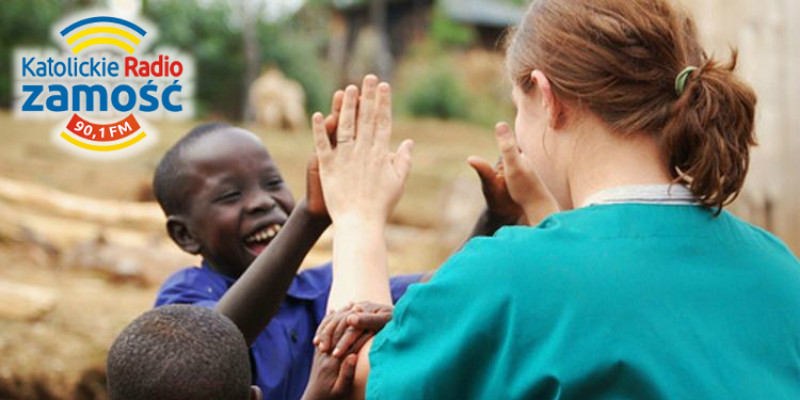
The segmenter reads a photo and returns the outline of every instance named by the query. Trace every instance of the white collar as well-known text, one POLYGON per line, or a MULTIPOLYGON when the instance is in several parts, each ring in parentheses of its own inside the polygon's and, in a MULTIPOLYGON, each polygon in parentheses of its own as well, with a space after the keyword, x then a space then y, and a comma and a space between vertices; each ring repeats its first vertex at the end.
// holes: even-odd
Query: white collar
POLYGON ((583 207, 594 205, 627 203, 642 204, 687 205, 695 205, 699 204, 693 194, 686 186, 679 184, 656 184, 652 185, 634 185, 620 186, 604 190, 594 194, 585 200, 583 207))

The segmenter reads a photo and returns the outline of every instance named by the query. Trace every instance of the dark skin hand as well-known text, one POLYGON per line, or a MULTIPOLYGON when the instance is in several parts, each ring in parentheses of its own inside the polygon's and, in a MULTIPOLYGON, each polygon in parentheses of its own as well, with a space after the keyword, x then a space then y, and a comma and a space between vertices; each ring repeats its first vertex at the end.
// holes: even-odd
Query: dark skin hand
POLYGON ((353 304, 349 304, 341 309, 328 314, 317 329, 317 333, 313 341, 320 351, 329 352, 335 357, 343 357, 358 352, 366 341, 385 326, 392 318, 393 306, 368 302, 360 302, 353 304))
MULTIPOLYGON (((468 158, 468 163, 476 172, 481 182, 482 192, 487 204, 486 209, 479 217, 474 226, 469 238, 481 236, 491 236, 499 229, 504 226, 523 224, 527 223, 523 209, 511 198, 504 175, 503 165, 500 161, 493 167, 483 159, 474 156, 468 158)), ((425 274, 419 282, 427 282, 432 278, 435 271, 425 274)))
MULTIPOLYGON (((323 215, 329 219, 324 200, 319 171, 319 164, 318 159, 315 154, 312 154, 307 165, 306 185, 307 201, 309 210, 312 214, 319 215, 323 215)), ((334 93, 332 101, 331 114, 325 120, 325 125, 332 147, 336 148, 336 128, 338 124, 339 115, 343 104, 344 92, 340 90, 334 93)))
POLYGON ((505 180, 502 160, 498 160, 494 167, 484 160, 478 157, 468 157, 468 163, 476 172, 481 182, 482 191, 487 203, 487 208, 476 224, 470 237, 483 236, 491 236, 502 226, 525 223, 524 210, 511 197, 505 180))
POLYGON ((309 383, 303 396, 303 400, 328 400, 349 398, 352 387, 356 361, 358 353, 366 342, 390 320, 393 307, 367 302, 363 302, 355 304, 349 304, 338 311, 329 313, 322 321, 318 330, 318 335, 314 340, 315 344, 326 343, 329 348, 332 339, 339 343, 333 353, 338 349, 344 349, 336 354, 331 354, 320 346, 316 348, 313 366, 311 371, 309 383), (328 332, 335 336, 327 337, 328 332))
POLYGON ((504 174, 504 169, 501 158, 493 167, 486 161, 478 157, 473 156, 468 158, 468 163, 477 173, 481 183, 483 195, 487 202, 487 208, 496 220, 517 221, 524 215, 524 210, 512 199, 507 186, 504 174))
MULTIPOLYGON (((277 311, 304 258, 330 223, 322 194, 318 169, 315 162, 310 162, 307 171, 307 196, 294 209, 280 231, 269 245, 254 261, 220 300, 216 307, 217 311, 230 318, 242 332, 248 344, 252 344, 277 311)), ((332 111, 326 120, 329 136, 335 137, 335 129, 343 94, 340 90, 333 95, 332 111)))
POLYGON ((349 398, 352 387, 357 355, 351 354, 343 359, 331 356, 328 353, 316 350, 309 379, 309 382, 303 395, 302 400, 336 400, 349 398))

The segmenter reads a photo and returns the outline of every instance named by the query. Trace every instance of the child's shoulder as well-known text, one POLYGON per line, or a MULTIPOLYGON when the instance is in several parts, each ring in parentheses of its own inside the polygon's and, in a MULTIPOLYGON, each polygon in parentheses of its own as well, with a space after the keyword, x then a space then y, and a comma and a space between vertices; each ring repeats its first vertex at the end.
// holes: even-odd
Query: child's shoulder
POLYGON ((225 277, 207 268, 193 266, 179 270, 174 273, 163 283, 158 292, 156 306, 168 304, 190 304, 202 301, 215 301, 220 299, 232 282, 228 282, 225 277))
POLYGON ((194 266, 190 266, 179 270, 169 276, 162 286, 163 287, 179 285, 191 286, 197 284, 201 284, 218 281, 225 281, 224 277, 206 268, 194 266))

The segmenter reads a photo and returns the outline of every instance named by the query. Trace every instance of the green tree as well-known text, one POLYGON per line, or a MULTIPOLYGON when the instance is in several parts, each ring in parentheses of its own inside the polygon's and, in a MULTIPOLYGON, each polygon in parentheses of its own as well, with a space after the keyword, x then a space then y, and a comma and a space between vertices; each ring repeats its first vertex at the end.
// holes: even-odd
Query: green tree
MULTIPOLYGON (((238 119, 242 116, 249 80, 242 77, 247 68, 243 36, 243 25, 236 22, 236 12, 229 2, 218 0, 199 5, 193 0, 149 0, 145 10, 146 16, 158 26, 160 33, 157 45, 167 45, 176 47, 194 56, 197 67, 196 85, 197 109, 202 114, 220 114, 231 119, 238 119)), ((289 77, 299 82, 307 92, 307 110, 326 109, 331 87, 329 80, 324 74, 325 68, 317 54, 322 45, 319 28, 326 28, 324 20, 314 22, 318 29, 308 30, 307 13, 302 13, 299 17, 284 21, 269 23, 260 18, 255 19, 258 44, 258 65, 276 65, 289 77)), ((309 14, 318 19, 320 12, 309 14)), ((314 3, 314 7, 321 8, 324 4, 314 3)))
POLYGON ((193 0, 162 0, 147 2, 144 14, 158 26, 159 36, 154 46, 168 46, 175 47, 193 56, 196 64, 196 87, 197 109, 200 114, 214 113, 221 114, 233 119, 238 118, 242 105, 242 84, 239 78, 243 69, 242 44, 239 34, 229 24, 229 10, 220 2, 212 2, 202 7, 193 0))

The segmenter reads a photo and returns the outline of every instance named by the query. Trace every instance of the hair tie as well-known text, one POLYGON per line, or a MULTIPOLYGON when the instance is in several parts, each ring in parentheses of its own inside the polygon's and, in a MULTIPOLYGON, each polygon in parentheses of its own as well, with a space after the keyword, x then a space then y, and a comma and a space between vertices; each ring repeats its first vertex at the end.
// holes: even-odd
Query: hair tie
POLYGON ((675 82, 675 90, 678 96, 682 96, 685 90, 688 79, 692 72, 693 72, 699 69, 694 66, 689 66, 680 72, 677 76, 675 82))

